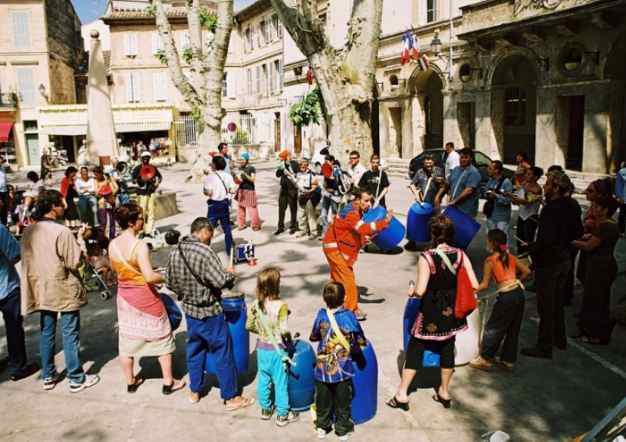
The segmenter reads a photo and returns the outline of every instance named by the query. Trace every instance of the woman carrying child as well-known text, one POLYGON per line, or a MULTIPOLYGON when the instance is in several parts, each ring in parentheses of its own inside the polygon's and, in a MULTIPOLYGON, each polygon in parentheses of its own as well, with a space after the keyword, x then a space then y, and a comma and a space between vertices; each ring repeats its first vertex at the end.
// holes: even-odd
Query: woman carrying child
POLYGON ((517 359, 519 336, 524 310, 525 301, 524 288, 520 281, 526 279, 530 273, 529 268, 509 252, 507 245, 507 236, 503 231, 496 229, 488 232, 487 241, 487 249, 491 254, 485 261, 482 281, 477 291, 487 290, 492 279, 497 285, 498 295, 493 310, 484 330, 481 354, 469 363, 470 367, 487 371, 491 369, 499 348, 502 347, 499 362, 504 369, 512 370, 517 359))
POLYGON ((286 303, 280 300, 280 273, 278 269, 272 267, 262 270, 257 278, 257 299, 249 308, 246 328, 251 332, 259 335, 256 348, 258 371, 257 395, 261 410, 261 419, 270 420, 275 408, 276 412, 276 425, 282 427, 297 420, 299 416, 297 412, 290 412, 288 389, 288 376, 287 369, 288 359, 283 341, 291 341, 291 336, 287 327, 287 323, 289 311, 286 303), (274 396, 272 401, 272 391, 274 396))
POLYGON ((335 432, 341 441, 349 440, 349 433, 354 432, 354 424, 351 418, 351 403, 353 396, 353 389, 352 378, 355 374, 351 355, 360 352, 360 347, 366 345, 366 340, 362 329, 354 313, 343 307, 345 295, 344 287, 336 282, 328 282, 323 290, 323 297, 326 307, 319 310, 309 340, 313 342, 319 342, 314 373, 316 384, 315 403, 317 417, 315 423, 318 438, 324 438, 332 431, 334 415, 334 424, 335 432))

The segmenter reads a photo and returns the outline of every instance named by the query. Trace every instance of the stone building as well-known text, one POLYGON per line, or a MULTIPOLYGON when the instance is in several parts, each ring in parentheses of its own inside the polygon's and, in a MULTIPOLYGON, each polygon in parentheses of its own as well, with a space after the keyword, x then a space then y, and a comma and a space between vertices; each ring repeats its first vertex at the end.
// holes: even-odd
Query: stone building
POLYGON ((41 151, 51 140, 58 146, 71 149, 75 143, 75 138, 58 136, 50 139, 41 130, 38 107, 47 104, 71 104, 77 101, 76 77, 84 58, 83 43, 80 31, 80 22, 70 0, 0 0, 0 92, 0 148, 3 157, 16 166, 35 166, 40 163, 41 151))

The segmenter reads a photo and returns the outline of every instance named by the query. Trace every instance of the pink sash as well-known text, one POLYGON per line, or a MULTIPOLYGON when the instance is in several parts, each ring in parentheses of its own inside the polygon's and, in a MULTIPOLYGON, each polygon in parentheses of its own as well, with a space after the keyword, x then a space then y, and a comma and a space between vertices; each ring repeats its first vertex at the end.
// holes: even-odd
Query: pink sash
POLYGON ((119 330, 120 334, 130 339, 134 339, 150 341, 158 340, 168 336, 171 332, 171 326, 163 304, 155 292, 153 288, 147 285, 143 286, 129 285, 118 285, 117 307, 119 330), (155 316, 154 314, 157 309, 161 313, 155 316), (142 309, 138 308, 140 305, 142 309))

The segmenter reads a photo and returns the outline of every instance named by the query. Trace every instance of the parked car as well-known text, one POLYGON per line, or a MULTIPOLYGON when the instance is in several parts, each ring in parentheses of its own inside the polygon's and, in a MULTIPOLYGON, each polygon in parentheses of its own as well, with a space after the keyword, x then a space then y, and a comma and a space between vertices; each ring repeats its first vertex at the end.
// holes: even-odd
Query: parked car
MULTIPOLYGON (((432 156, 435 162, 435 165, 444 168, 444 163, 443 159, 446 152, 445 149, 429 149, 421 153, 412 159, 409 164, 409 179, 411 179, 420 168, 422 168, 424 158, 427 154, 432 156)), ((474 164, 480 172, 482 178, 481 183, 481 187, 485 185, 489 178, 487 171, 488 167, 492 161, 490 157, 479 151, 474 151, 474 164)), ((503 175, 513 181, 514 177, 514 171, 504 168, 503 175)))

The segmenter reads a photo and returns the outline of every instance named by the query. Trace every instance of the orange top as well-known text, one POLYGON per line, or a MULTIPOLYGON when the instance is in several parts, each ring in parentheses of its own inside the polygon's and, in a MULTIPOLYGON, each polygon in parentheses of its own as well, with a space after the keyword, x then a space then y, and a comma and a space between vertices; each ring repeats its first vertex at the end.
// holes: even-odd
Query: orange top
POLYGON ((492 266, 493 276, 497 284, 504 282, 514 280, 516 279, 516 258, 512 254, 508 253, 508 268, 505 268, 502 262, 499 258, 498 254, 495 254, 488 257, 487 260, 492 266))
POLYGON ((371 235, 384 229, 389 225, 389 221, 385 219, 370 223, 364 223, 362 220, 362 214, 350 204, 342 209, 328 228, 323 240, 323 245, 324 251, 334 251, 339 250, 350 267, 357 259, 360 248, 364 245, 365 237, 371 235))
MULTIPOLYGON (((140 241, 138 240, 132 247, 128 261, 123 260, 124 256, 121 256, 122 260, 119 260, 110 253, 109 257, 112 269, 117 275, 119 283, 134 285, 146 285, 147 283, 141 272, 137 261, 135 257, 135 250, 140 241)), ((114 245, 113 247, 117 254, 120 253, 114 245)))

